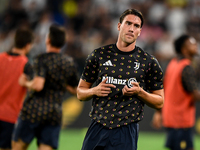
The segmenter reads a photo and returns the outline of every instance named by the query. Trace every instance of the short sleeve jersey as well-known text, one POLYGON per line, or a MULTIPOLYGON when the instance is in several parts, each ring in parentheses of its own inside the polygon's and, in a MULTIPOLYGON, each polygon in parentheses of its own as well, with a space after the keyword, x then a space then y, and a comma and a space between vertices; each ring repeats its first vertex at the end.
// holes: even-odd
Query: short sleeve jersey
POLYGON ((191 93, 195 90, 198 90, 197 79, 195 71, 191 65, 189 65, 185 67, 182 72, 182 83, 184 88, 187 92, 191 93))
POLYGON ((37 76, 45 78, 45 82, 44 87, 42 91, 38 92, 32 90, 27 93, 20 116, 23 120, 29 120, 34 123, 35 122, 41 122, 53 124, 59 124, 61 123, 62 111, 62 106, 61 108, 63 94, 66 92, 66 85, 70 85, 74 87, 78 85, 78 80, 77 71, 73 61, 71 57, 63 56, 63 54, 57 53, 45 53, 47 54, 42 54, 36 57, 34 60, 33 68, 34 76, 37 76))
POLYGON ((133 122, 138 122, 143 119, 144 111, 144 102, 143 102, 135 96, 124 96, 121 91, 126 84, 129 88, 132 86, 131 82, 138 82, 141 87, 146 91, 163 89, 163 72, 157 60, 152 56, 145 52, 140 48, 136 46, 134 50, 127 52, 120 51, 115 44, 111 44, 97 49, 90 54, 86 60, 86 64, 81 78, 87 82, 94 83, 97 85, 101 82, 106 78, 108 78, 107 83, 114 84, 117 88, 111 88, 111 93, 106 97, 102 97, 94 96, 93 99, 90 117, 104 126, 110 129, 118 127, 129 124, 133 122))
MULTIPOLYGON (((189 93, 193 92, 193 91, 198 89, 197 80, 197 76, 195 75, 197 75, 192 65, 191 64, 186 66, 185 66, 182 72, 182 75, 181 76, 183 88, 189 93)), ((185 57, 181 55, 178 55, 177 59, 180 60, 185 59, 185 57)))

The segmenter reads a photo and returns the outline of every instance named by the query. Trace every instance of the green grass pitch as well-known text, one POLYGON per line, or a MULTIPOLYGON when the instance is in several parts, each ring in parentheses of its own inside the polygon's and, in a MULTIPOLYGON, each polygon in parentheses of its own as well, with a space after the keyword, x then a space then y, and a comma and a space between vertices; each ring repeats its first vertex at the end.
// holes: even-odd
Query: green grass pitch
MULTIPOLYGON (((66 129, 61 131, 60 136, 59 142, 59 146, 58 150, 81 150, 82 143, 87 129, 66 129)), ((140 131, 139 136, 138 146, 138 150, 168 150, 164 147, 165 139, 165 133, 155 132, 144 132, 140 131)), ((194 142, 194 148, 197 150, 199 150, 200 148, 200 135, 195 135, 194 142)), ((37 148, 36 144, 36 140, 33 140, 28 149, 29 150, 36 150, 37 148)))

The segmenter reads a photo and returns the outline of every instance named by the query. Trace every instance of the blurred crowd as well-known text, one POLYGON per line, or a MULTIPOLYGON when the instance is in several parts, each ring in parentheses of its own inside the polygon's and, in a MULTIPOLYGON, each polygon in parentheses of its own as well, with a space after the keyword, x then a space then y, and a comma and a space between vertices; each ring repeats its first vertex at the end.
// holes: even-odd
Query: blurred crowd
POLYGON ((149 53, 155 55, 162 67, 164 71, 170 59, 176 55, 173 48, 173 40, 183 33, 188 33, 196 38, 199 43, 200 39, 200 0, 0 0, 0 52, 11 49, 13 41, 13 34, 16 29, 21 26, 29 26, 35 33, 35 43, 29 56, 30 60, 37 54, 45 52, 45 37, 48 31, 48 27, 53 23, 57 23, 66 27, 67 33, 67 44, 63 47, 62 52, 73 57, 77 63, 80 73, 82 72, 85 59, 89 53, 98 47, 116 42, 118 33, 117 28, 117 24, 119 20, 119 15, 128 8, 134 8, 140 10, 143 14, 145 19, 141 35, 137 41, 137 45, 139 46, 149 53))

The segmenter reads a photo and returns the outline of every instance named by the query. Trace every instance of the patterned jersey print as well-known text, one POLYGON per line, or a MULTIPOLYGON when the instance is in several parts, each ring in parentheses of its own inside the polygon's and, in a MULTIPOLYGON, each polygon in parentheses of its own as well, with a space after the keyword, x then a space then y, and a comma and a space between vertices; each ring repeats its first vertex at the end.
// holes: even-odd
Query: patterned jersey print
POLYGON ((66 85, 77 86, 78 82, 78 80, 77 71, 71 58, 63 55, 59 53, 45 53, 47 54, 42 54, 36 57, 34 61, 33 68, 34 76, 39 76, 45 78, 45 84, 43 90, 39 92, 36 92, 32 90, 27 93, 20 116, 22 120, 30 120, 32 123, 37 122, 41 122, 55 124, 59 124, 61 123, 62 111, 61 109, 62 99, 63 94, 66 92, 66 85))
POLYGON ((144 113, 144 103, 135 96, 123 96, 122 91, 123 88, 126 84, 129 88, 132 86, 131 82, 138 82, 141 87, 142 88, 147 91, 163 89, 163 73, 161 68, 157 60, 152 56, 142 50, 141 48, 137 47, 132 51, 128 52, 123 52, 117 49, 116 44, 111 44, 113 45, 108 45, 95 50, 89 55, 86 61, 86 65, 81 78, 86 82, 95 83, 97 86, 101 81, 108 77, 107 83, 115 84, 116 88, 111 88, 111 93, 106 97, 100 97, 94 96, 93 99, 90 117, 110 129, 130 124, 132 122, 138 122, 143 119, 144 113))
POLYGON ((191 65, 189 65, 185 67, 182 72, 182 83, 185 90, 190 93, 194 91, 194 90, 198 90, 197 80, 195 71, 191 65))

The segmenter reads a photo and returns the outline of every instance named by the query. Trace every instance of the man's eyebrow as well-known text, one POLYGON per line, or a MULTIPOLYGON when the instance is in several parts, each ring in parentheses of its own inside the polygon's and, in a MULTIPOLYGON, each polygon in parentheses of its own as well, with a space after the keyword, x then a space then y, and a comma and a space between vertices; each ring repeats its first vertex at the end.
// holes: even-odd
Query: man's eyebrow
POLYGON ((133 24, 131 21, 126 21, 126 23, 130 23, 133 24))
POLYGON ((140 27, 140 24, 136 23, 133 24, 136 25, 140 27))
POLYGON ((126 21, 126 23, 133 24, 140 27, 140 24, 131 22, 132 21, 126 21))

